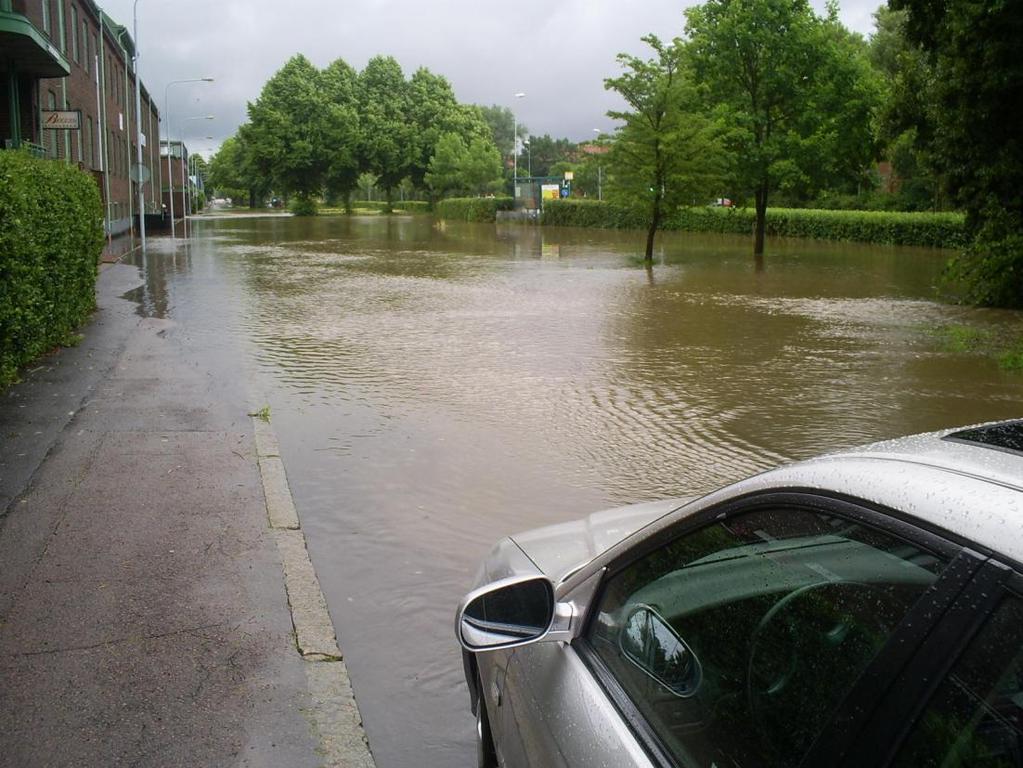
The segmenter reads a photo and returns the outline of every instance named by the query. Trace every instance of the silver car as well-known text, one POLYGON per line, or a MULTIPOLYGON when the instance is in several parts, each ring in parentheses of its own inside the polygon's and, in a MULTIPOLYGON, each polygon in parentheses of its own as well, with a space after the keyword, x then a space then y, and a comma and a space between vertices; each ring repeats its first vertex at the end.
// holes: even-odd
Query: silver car
POLYGON ((695 500, 678 499, 617 509, 505 539, 492 550, 455 618, 473 710, 477 718, 479 765, 554 767, 694 766, 724 768, 763 766, 1023 766, 1023 419, 899 439, 772 470, 695 500))

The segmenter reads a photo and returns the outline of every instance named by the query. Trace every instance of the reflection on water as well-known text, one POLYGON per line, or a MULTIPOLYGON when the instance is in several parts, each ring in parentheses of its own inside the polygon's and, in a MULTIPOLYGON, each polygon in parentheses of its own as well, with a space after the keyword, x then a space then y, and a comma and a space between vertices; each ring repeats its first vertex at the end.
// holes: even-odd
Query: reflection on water
POLYGON ((191 245, 150 249, 147 284, 138 296, 144 312, 172 316, 211 366, 242 365, 254 399, 269 401, 310 547, 340 634, 373 748, 381 767, 470 764, 473 732, 452 625, 453 608, 492 540, 520 529, 568 519, 606 506, 704 491, 788 459, 910 432, 1020 414, 1021 381, 985 358, 943 350, 932 329, 956 323, 1001 330, 1021 323, 1019 314, 971 310, 933 303, 931 287, 946 258, 940 252, 790 241, 774 243, 763 271, 754 268, 747 238, 682 235, 667 236, 657 266, 647 271, 636 257, 640 239, 634 234, 508 226, 436 225, 426 217, 382 217, 224 220, 197 223, 191 245))

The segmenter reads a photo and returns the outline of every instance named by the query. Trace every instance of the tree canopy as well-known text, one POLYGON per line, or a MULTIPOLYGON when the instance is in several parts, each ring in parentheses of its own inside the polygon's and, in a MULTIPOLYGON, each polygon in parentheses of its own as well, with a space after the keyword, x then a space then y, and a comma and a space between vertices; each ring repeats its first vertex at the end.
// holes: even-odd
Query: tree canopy
POLYGON ((609 116, 621 122, 608 158, 613 181, 609 188, 610 197, 623 205, 640 210, 648 224, 645 259, 652 260, 654 239, 666 211, 707 192, 710 180, 720 172, 713 122, 699 110, 696 87, 686 63, 681 39, 665 45, 653 34, 642 38, 653 50, 654 56, 648 60, 620 53, 618 60, 624 71, 617 77, 605 80, 605 87, 620 94, 630 108, 625 111, 610 111, 609 116))
POLYGON ((446 79, 421 67, 408 80, 394 57, 376 56, 359 73, 340 58, 321 71, 297 54, 266 82, 259 97, 249 105, 249 122, 240 128, 236 138, 221 149, 214 161, 216 183, 266 194, 268 190, 309 200, 322 194, 343 201, 348 207, 361 175, 371 174, 390 202, 395 189, 422 188, 441 137, 454 135, 467 151, 459 157, 467 163, 454 189, 488 190, 495 173, 500 176, 500 162, 486 118, 478 107, 460 104, 446 79), (253 172, 263 181, 255 185, 253 172))
POLYGON ((827 19, 816 16, 806 0, 709 0, 686 11, 688 49, 707 104, 725 126, 721 141, 731 152, 733 185, 739 193, 753 196, 756 210, 754 254, 763 254, 767 204, 772 193, 786 189, 810 190, 846 177, 862 176, 872 156, 871 112, 875 109, 875 93, 865 48, 838 24, 833 6, 827 19))

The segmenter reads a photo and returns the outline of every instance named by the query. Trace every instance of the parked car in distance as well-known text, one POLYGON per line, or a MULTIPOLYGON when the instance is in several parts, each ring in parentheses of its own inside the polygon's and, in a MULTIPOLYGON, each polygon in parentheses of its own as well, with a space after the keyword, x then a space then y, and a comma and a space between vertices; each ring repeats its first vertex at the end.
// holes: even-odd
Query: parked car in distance
POLYGON ((626 507, 503 539, 491 551, 456 616, 472 711, 476 714, 478 765, 568 767, 699 766, 1023 766, 1023 419, 902 438, 775 469, 694 500, 678 499, 626 507))

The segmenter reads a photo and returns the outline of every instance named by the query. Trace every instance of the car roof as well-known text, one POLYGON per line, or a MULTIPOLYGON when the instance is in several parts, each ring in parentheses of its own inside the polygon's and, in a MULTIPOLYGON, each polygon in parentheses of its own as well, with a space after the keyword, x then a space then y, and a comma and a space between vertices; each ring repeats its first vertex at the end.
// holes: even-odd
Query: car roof
POLYGON ((938 528, 1005 556, 1017 563, 1023 563, 1023 453, 958 437, 965 431, 1012 423, 1023 431, 1022 421, 1000 422, 969 428, 952 429, 900 438, 823 456, 767 472, 731 487, 733 497, 756 489, 805 487, 829 491, 865 500, 906 514, 928 527, 938 528))
POLYGON ((726 487, 684 505, 658 519, 594 559, 576 574, 566 577, 566 592, 591 572, 611 562, 635 544, 637 536, 645 538, 707 508, 753 494, 799 490, 815 491, 858 499, 897 512, 929 528, 997 554, 1019 567, 1023 567, 1023 453, 965 441, 954 436, 963 429, 950 429, 881 442, 859 448, 833 453, 774 469, 726 487))
POLYGON ((1023 491, 1023 451, 1017 447, 1023 445, 1023 419, 939 431, 890 440, 843 452, 835 455, 860 456, 910 462, 941 468, 950 471, 969 475, 1023 491))

